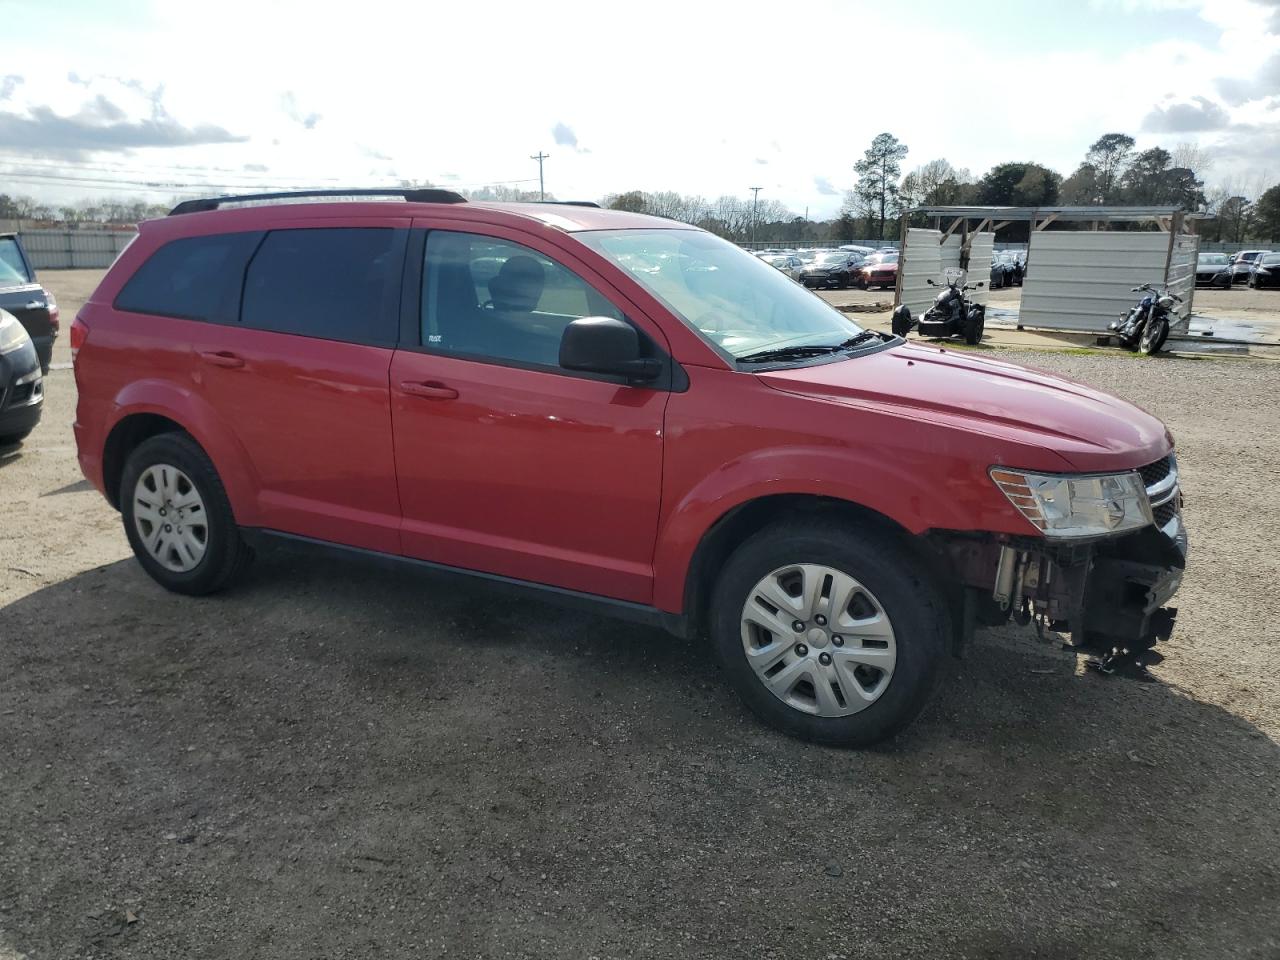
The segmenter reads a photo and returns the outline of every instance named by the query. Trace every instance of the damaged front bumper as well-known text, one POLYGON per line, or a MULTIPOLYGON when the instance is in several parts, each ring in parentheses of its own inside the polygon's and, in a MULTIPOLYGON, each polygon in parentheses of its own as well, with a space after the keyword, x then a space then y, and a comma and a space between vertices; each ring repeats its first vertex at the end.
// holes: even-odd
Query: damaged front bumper
POLYGON ((1073 647, 1110 659, 1142 653, 1170 636, 1178 612, 1168 604, 1181 585, 1190 544, 1182 520, 1179 496, 1165 513, 1163 526, 1152 525, 1126 535, 1079 544, 1057 544, 1038 538, 989 539, 958 535, 943 537, 942 545, 965 588, 962 599, 963 613, 957 635, 957 650, 962 649, 976 625, 997 625, 1011 619, 1070 634, 1073 647))

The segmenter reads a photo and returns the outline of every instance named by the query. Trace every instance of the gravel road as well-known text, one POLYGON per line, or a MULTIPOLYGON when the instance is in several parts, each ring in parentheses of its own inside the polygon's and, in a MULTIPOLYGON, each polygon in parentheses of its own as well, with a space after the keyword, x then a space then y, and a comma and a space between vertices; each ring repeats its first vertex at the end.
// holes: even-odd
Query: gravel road
MULTIPOLYGON (((359 566, 274 552, 260 556, 249 582, 224 596, 195 600, 165 594, 130 559, 117 517, 79 475, 73 445, 74 381, 68 368, 52 372, 44 421, 29 442, 0 456, 0 960, 28 958, 709 957, 792 958, 917 957, 1275 958, 1280 955, 1280 608, 1280 440, 1277 366, 1266 362, 1001 353, 1114 391, 1165 417, 1178 439, 1193 548, 1177 629, 1150 684, 1086 675, 1060 644, 1014 628, 983 632, 921 721, 885 748, 848 753, 793 742, 756 724, 723 686, 707 649, 658 632, 359 566)), ((98 274, 51 271, 44 275, 70 320, 98 274)))

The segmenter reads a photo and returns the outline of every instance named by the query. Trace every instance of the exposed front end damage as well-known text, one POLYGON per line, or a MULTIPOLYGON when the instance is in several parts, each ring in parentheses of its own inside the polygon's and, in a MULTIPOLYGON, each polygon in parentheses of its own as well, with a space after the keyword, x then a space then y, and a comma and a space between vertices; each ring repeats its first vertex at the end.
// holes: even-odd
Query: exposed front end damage
POLYGON ((1155 522, 1132 533, 1067 544, 1044 538, 936 532, 929 536, 935 547, 942 552, 962 588, 956 646, 959 653, 977 625, 998 625, 1011 619, 1070 634, 1073 646, 1098 658, 1092 663, 1106 672, 1128 664, 1141 668, 1144 653, 1170 636, 1178 611, 1167 605, 1181 585, 1189 543, 1181 515, 1181 496, 1174 467, 1168 475, 1153 478, 1147 489, 1155 522))

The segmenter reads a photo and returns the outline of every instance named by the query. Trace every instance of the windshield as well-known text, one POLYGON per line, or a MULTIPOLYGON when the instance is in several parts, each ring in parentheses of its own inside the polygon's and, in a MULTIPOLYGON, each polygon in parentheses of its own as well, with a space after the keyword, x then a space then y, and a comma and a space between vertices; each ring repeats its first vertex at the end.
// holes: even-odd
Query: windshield
POLYGON ((826 252, 818 255, 817 262, 824 263, 844 262, 849 258, 849 254, 841 252, 826 252))
POLYGON ((891 253, 883 252, 871 255, 867 261, 871 263, 893 263, 897 261, 899 254, 895 252, 891 253))
POLYGON ((29 283, 30 279, 24 262, 15 240, 11 238, 0 238, 0 285, 12 285, 29 283))
POLYGON ((625 271, 687 324, 736 359, 767 349, 795 346, 838 345, 862 332, 862 328, 807 289, 733 244, 699 230, 657 229, 579 232, 576 237, 625 271))
POLYGON ((1269 254, 1262 257, 1259 262, 1263 265, 1268 266, 1273 266, 1280 265, 1280 254, 1269 254))
POLYGON ((1199 255, 1199 263, 1209 265, 1227 265, 1230 259, 1224 254, 1205 253, 1199 255))

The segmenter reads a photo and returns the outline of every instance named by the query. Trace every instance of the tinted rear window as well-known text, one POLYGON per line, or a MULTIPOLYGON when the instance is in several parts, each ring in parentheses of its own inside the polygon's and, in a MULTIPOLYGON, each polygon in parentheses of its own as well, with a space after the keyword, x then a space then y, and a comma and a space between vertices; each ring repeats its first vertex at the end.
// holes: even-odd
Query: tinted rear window
POLYGON ((0 285, 24 284, 30 281, 30 276, 23 258, 15 240, 10 238, 0 238, 0 285))
POLYGON ((245 325, 265 330, 362 343, 394 344, 397 338, 400 281, 407 231, 388 228, 314 228, 269 231, 249 266, 245 282, 241 319, 245 325))
POLYGON ((262 236, 260 231, 185 238, 172 241, 159 248, 131 277, 115 300, 116 309, 132 312, 234 323, 245 263, 262 236))

